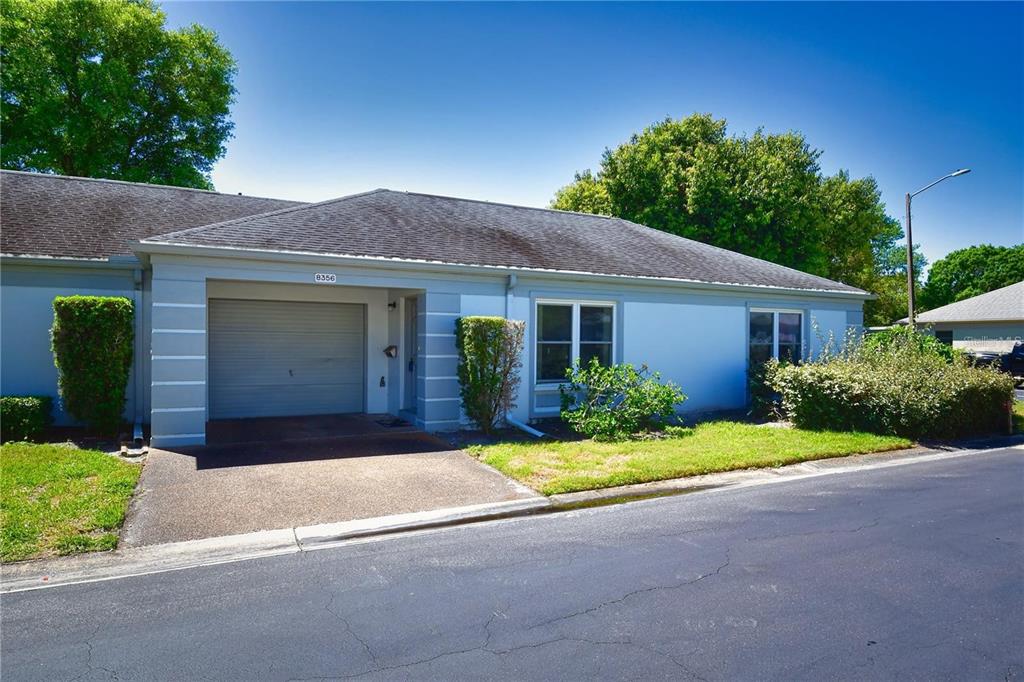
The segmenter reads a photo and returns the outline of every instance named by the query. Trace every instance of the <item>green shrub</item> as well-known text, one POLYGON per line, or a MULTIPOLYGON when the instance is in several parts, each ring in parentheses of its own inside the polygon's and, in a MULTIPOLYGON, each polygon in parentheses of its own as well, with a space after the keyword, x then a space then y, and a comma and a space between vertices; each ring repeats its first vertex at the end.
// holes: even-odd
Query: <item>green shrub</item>
POLYGON ((485 433, 490 433, 498 420, 514 407, 520 379, 519 374, 524 337, 525 324, 521 321, 509 320, 499 317, 469 316, 456 319, 456 339, 459 357, 458 372, 463 409, 468 417, 485 433))
POLYGON ((595 357, 588 366, 582 368, 578 362, 567 371, 567 384, 561 387, 562 418, 575 430, 600 440, 624 439, 662 428, 666 422, 675 416, 675 408, 686 399, 679 387, 671 383, 661 383, 659 373, 650 374, 646 364, 639 369, 629 364, 602 366, 595 357))
POLYGON ((52 421, 52 398, 48 396, 5 396, 0 398, 0 441, 4 442, 15 441, 30 441, 40 434, 52 421))
POLYGON ((54 298, 54 323, 51 332, 53 353, 58 372, 58 386, 64 407, 69 414, 99 431, 109 434, 115 434, 122 420, 127 382, 132 363, 134 335, 133 326, 134 308, 131 300, 121 297, 69 296, 54 298))
POLYGON ((755 363, 748 372, 748 391, 750 398, 748 416, 759 421, 777 420, 781 415, 778 394, 767 381, 768 364, 764 363, 755 363))
POLYGON ((767 366, 767 381, 780 395, 784 414, 800 428, 861 431, 928 439, 945 439, 1007 431, 1014 384, 1010 377, 989 368, 973 368, 960 354, 946 355, 918 337, 923 334, 912 331, 894 334, 884 343, 863 343, 835 355, 798 365, 784 365, 770 360, 767 366))
POLYGON ((881 350, 890 348, 895 345, 909 345, 922 353, 938 355, 949 362, 962 355, 960 351, 941 341, 933 335, 919 332, 909 325, 897 325, 881 331, 870 334, 864 338, 863 343, 864 347, 869 350, 881 350))

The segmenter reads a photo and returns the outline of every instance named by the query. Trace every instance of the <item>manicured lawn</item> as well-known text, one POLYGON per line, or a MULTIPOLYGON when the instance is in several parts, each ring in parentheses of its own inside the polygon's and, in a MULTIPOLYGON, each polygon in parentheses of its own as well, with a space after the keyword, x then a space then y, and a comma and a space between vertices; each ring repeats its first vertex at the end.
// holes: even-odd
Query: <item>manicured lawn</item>
POLYGON ((112 549, 117 545, 117 535, 141 471, 141 465, 124 462, 102 452, 78 449, 71 445, 11 443, 0 447, 0 560, 11 561, 60 554, 112 549))
POLYGON ((590 440, 517 442, 469 446, 467 450, 482 461, 546 495, 667 479, 707 473, 757 467, 769 467, 834 456, 883 451, 909 447, 913 444, 908 439, 863 433, 809 431, 732 422, 708 422, 692 428, 674 429, 672 438, 604 443, 590 440))
POLYGON ((1024 433, 1024 400, 1015 400, 1013 407, 1013 429, 1014 433, 1024 433))

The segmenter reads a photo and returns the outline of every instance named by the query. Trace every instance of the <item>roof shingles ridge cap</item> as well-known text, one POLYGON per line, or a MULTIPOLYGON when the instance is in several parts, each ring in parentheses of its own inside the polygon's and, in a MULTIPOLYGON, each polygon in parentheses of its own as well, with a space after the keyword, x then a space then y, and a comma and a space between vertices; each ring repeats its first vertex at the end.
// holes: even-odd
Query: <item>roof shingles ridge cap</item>
POLYGON ((218 222, 151 236, 140 241, 144 243, 161 243, 168 240, 214 228, 243 223, 254 220, 304 210, 316 208, 369 195, 388 190, 378 189, 335 198, 315 203, 292 206, 224 221, 218 222))
POLYGON ((610 220, 619 218, 609 215, 576 211, 571 211, 546 207, 528 206, 503 202, 497 202, 481 199, 468 198, 411 191, 382 189, 377 191, 391 192, 422 197, 495 206, 519 209, 580 216, 610 220))
POLYGON ((219 196, 282 202, 287 202, 304 205, 306 202, 301 201, 232 193, 220 192, 214 190, 150 183, 137 182, 106 178, 97 178, 31 171, 25 171, 13 169, 0 169, 0 173, 5 174, 9 173, 23 176, 72 181, 79 181, 112 184, 143 188, 165 189, 219 196))

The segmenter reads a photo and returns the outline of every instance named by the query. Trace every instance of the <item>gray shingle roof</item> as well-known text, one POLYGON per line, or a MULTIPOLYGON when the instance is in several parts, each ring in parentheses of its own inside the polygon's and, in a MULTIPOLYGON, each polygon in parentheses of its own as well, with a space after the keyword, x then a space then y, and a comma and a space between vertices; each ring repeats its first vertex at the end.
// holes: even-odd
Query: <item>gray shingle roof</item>
POLYGON ((223 221, 301 204, 297 202, 224 194, 183 188, 12 171, 3 171, 0 175, 0 253, 72 258, 100 258, 132 254, 131 245, 142 238, 174 230, 223 221))
POLYGON ((380 189, 366 193, 152 237, 145 242, 199 246, 280 251, 562 271, 810 290, 862 293, 859 289, 744 255, 664 233, 622 219, 380 189))
POLYGON ((1024 321, 1024 281, 922 313, 916 316, 916 321, 920 323, 998 321, 1017 320, 1024 321))

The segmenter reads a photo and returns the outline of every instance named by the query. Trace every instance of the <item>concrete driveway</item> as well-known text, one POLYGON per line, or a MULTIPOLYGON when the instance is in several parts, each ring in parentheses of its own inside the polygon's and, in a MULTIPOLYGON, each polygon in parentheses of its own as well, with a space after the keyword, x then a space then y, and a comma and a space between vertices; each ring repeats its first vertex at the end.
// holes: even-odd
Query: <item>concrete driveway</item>
MULTIPOLYGON (((264 420, 243 420, 250 424, 219 425, 221 445, 150 451, 121 538, 121 546, 137 546, 372 517, 534 497, 535 493, 434 437, 408 427, 393 429, 363 417, 338 436, 274 441, 275 430, 264 420), (262 436, 264 440, 242 444, 246 433, 262 436)), ((319 425, 314 421, 312 427, 285 430, 286 435, 318 433, 319 425)))

